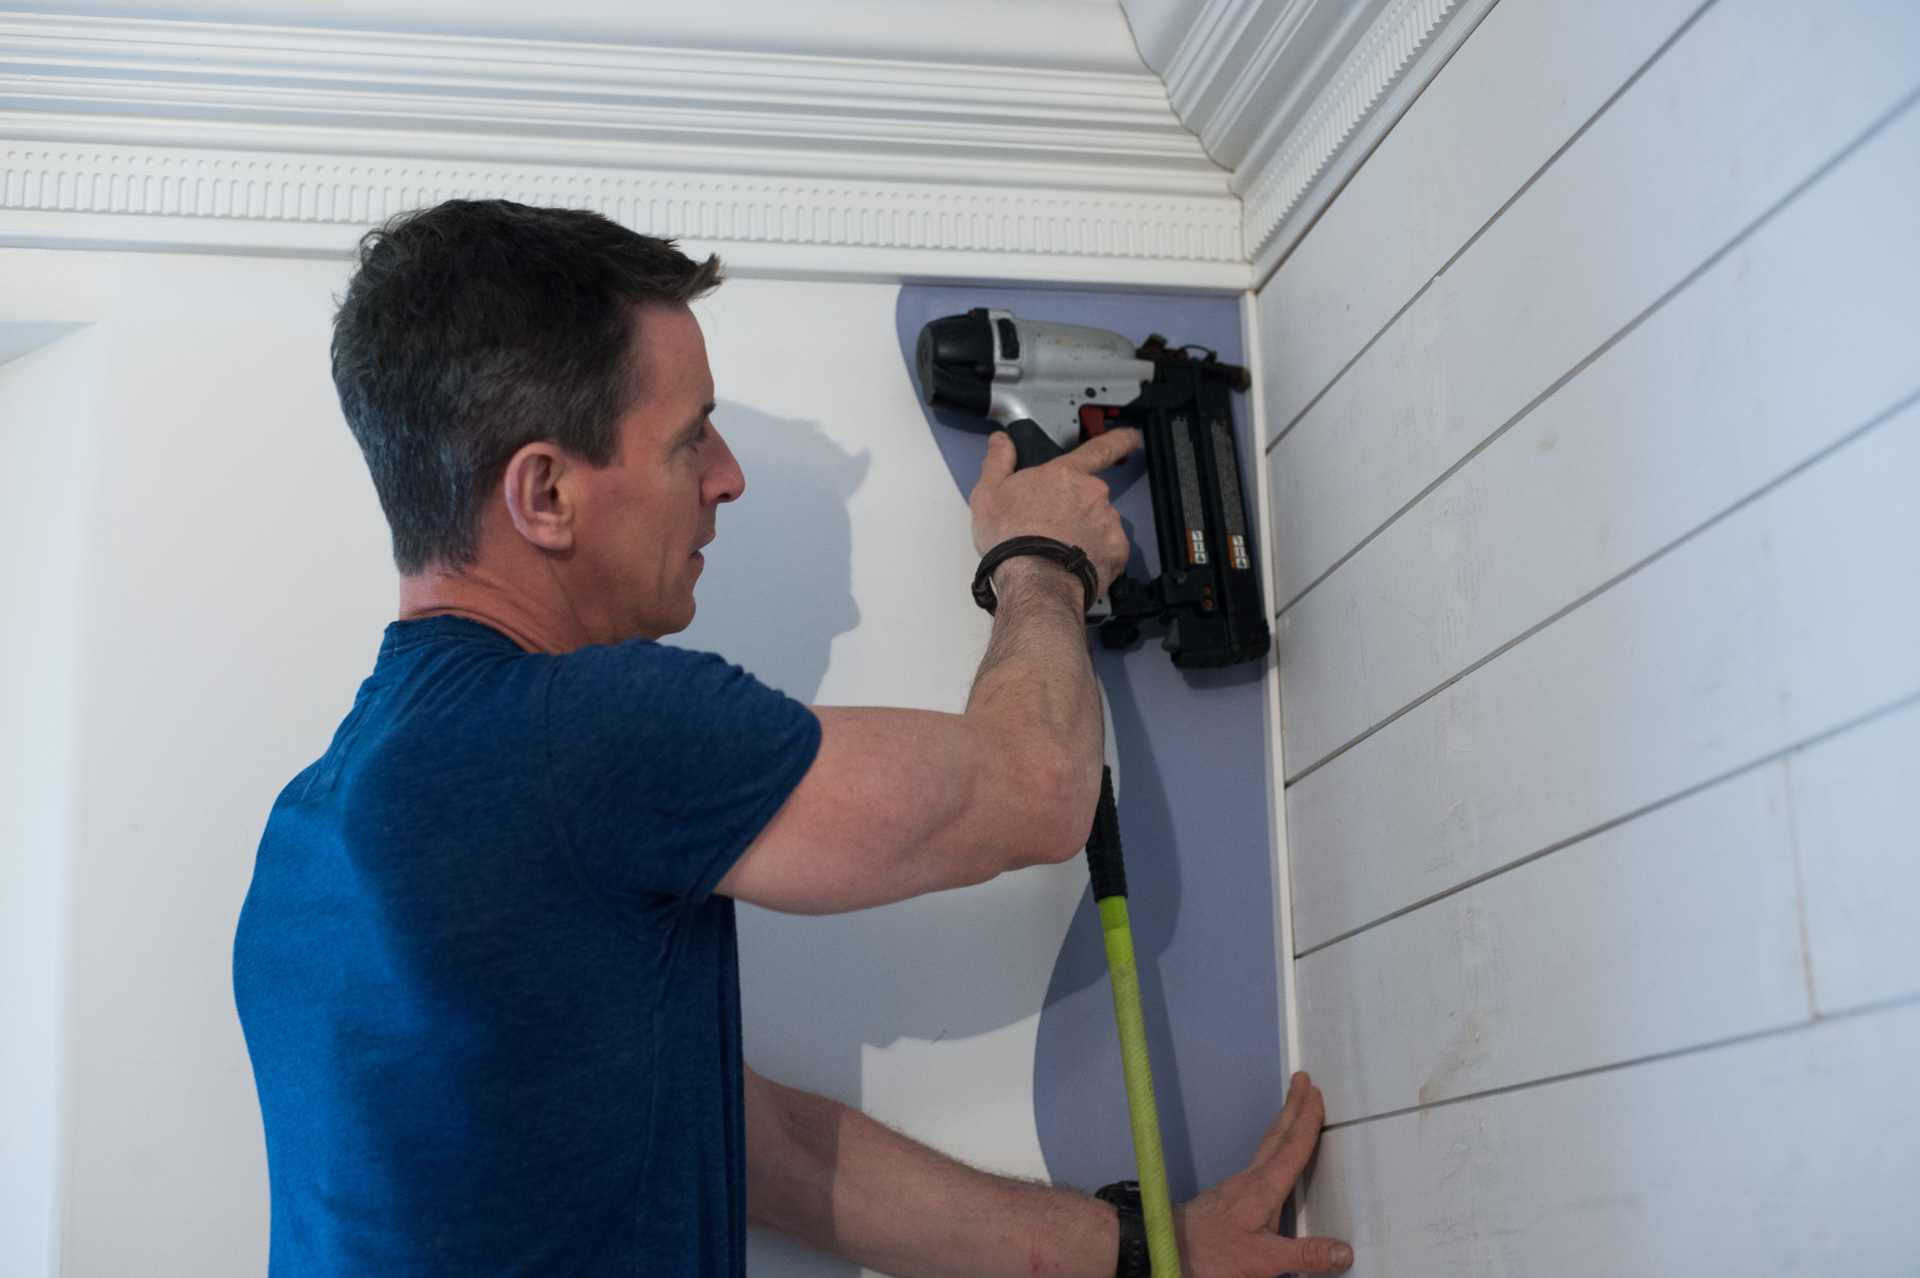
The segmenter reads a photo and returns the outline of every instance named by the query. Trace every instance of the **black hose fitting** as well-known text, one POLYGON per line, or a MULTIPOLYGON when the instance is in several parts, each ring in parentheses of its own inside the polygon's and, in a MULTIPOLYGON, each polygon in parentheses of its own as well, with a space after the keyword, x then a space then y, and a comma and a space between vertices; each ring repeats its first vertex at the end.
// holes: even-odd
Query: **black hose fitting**
POLYGON ((1103 766, 1101 791, 1092 826, 1085 845, 1093 896, 1096 901, 1116 896, 1124 898, 1127 894, 1125 871, 1110 768, 1103 766))

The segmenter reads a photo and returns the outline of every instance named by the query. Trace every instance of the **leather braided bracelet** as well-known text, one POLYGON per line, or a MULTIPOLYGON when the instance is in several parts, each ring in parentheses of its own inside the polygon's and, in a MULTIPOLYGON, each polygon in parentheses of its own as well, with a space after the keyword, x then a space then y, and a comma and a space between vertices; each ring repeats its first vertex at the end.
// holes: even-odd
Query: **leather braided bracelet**
POLYGON ((1008 539, 991 548, 982 558, 972 585, 972 596, 976 603, 991 615, 997 612, 997 598, 991 580, 992 573, 1007 560, 1022 556, 1037 556, 1056 562, 1080 578, 1085 591, 1085 610, 1091 611, 1099 595, 1097 572, 1083 549, 1048 537, 1029 535, 1008 539))

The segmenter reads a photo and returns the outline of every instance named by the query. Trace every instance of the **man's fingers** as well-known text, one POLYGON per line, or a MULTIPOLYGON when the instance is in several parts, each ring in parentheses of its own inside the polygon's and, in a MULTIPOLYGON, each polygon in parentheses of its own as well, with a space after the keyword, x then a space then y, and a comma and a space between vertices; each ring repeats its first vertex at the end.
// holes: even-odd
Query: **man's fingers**
POLYGON ((1257 1168, 1274 1155, 1297 1122, 1311 1088, 1309 1077, 1305 1072, 1296 1072, 1292 1077, 1282 1110, 1263 1137, 1250 1165, 1257 1168))
POLYGON ((1142 442, 1139 432, 1131 428, 1116 428, 1095 436, 1066 454, 1058 460, 1091 475, 1122 461, 1142 442))
POLYGON ((1280 1133, 1278 1142, 1263 1142, 1261 1156, 1249 1172, 1263 1187, 1260 1195, 1265 1199, 1267 1226, 1272 1228, 1277 1226, 1284 1203, 1313 1153, 1324 1121, 1324 1102, 1318 1090, 1308 1082, 1296 1085, 1301 1105, 1290 1128, 1280 1133))
POLYGON ((1292 1127, 1284 1134, 1272 1159, 1266 1166, 1266 1173, 1277 1178, 1289 1188, 1298 1177, 1311 1156, 1324 1122, 1324 1101, 1318 1089, 1305 1083, 1303 1104, 1292 1127))

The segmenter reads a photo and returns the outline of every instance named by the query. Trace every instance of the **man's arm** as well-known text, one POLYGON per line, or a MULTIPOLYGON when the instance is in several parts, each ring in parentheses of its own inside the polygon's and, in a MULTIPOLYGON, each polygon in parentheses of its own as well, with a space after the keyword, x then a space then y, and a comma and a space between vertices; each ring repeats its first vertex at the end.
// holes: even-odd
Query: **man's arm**
MULTIPOLYGON (((1083 588, 1078 578, 1054 563, 1027 556, 1007 561, 994 575, 998 604, 993 635, 963 714, 876 708, 817 707, 823 735, 815 761, 794 792, 716 888, 720 893, 786 912, 825 913, 867 908, 931 891, 983 882, 1006 870, 1067 859, 1083 844, 1098 794, 1102 744, 1101 710, 1085 636, 1083 588)), ((1125 458, 1138 439, 1133 431, 1112 431, 1045 465, 1015 473, 1013 446, 997 432, 971 502, 976 546, 982 553, 1013 535, 1042 534, 1086 549, 1104 586, 1125 568, 1128 544, 1098 471, 1125 458)))
MULTIPOLYGON (((1069 1278, 1111 1278, 1117 1265, 1118 1229, 1114 1208, 1085 1195, 980 1172, 913 1141, 848 1106, 774 1083, 749 1070, 746 1083, 748 1221, 875 1269, 912 1278, 991 1278, 1045 1274, 1069 1278)), ((1351 1263, 1350 1249, 1332 1239, 1283 1239, 1276 1232, 1281 1209, 1314 1147, 1324 1114, 1321 1098, 1304 1074, 1296 1076, 1282 1111, 1247 1169, 1175 1211, 1184 1273, 1190 1278, 1270 1278, 1274 1273, 1330 1273, 1351 1263)))

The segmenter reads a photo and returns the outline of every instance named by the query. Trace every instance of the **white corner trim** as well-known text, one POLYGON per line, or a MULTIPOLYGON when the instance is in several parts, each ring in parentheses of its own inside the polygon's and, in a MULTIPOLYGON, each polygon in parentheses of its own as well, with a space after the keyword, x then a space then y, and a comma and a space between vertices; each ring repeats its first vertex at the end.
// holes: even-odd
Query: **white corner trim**
MULTIPOLYGON (((1300 1023, 1291 888, 1291 868, 1285 778, 1283 711, 1279 652, 1282 618, 1271 612, 1275 598, 1275 553, 1271 543, 1274 525, 1271 471, 1264 461, 1269 438, 1263 371, 1266 361, 1258 358, 1249 363, 1253 381, 1248 394, 1255 454, 1261 461, 1254 469, 1255 506, 1260 525, 1256 545, 1262 550, 1261 585, 1275 637, 1263 665, 1262 684, 1267 746, 1271 889, 1275 924, 1275 964, 1279 996, 1280 1050, 1287 1075, 1301 1069, 1300 1023)), ((1257 293, 1250 291, 1242 295, 1241 314, 1246 350, 1262 351, 1257 293)))
POLYGON ((1235 174, 1233 186, 1243 195, 1246 249, 1256 263, 1256 285, 1264 283, 1283 257, 1478 23, 1496 0, 1396 0, 1364 34, 1296 127, 1259 139, 1235 174))
POLYGON ((344 256, 366 229, 403 210, 457 197, 491 197, 595 209, 637 230, 710 246, 749 272, 900 275, 937 267, 942 275, 978 257, 971 273, 980 278, 1093 279, 1203 288, 1245 288, 1235 200, 1020 188, 982 189, 676 173, 126 146, 92 147, 0 140, 0 243, 344 256))

